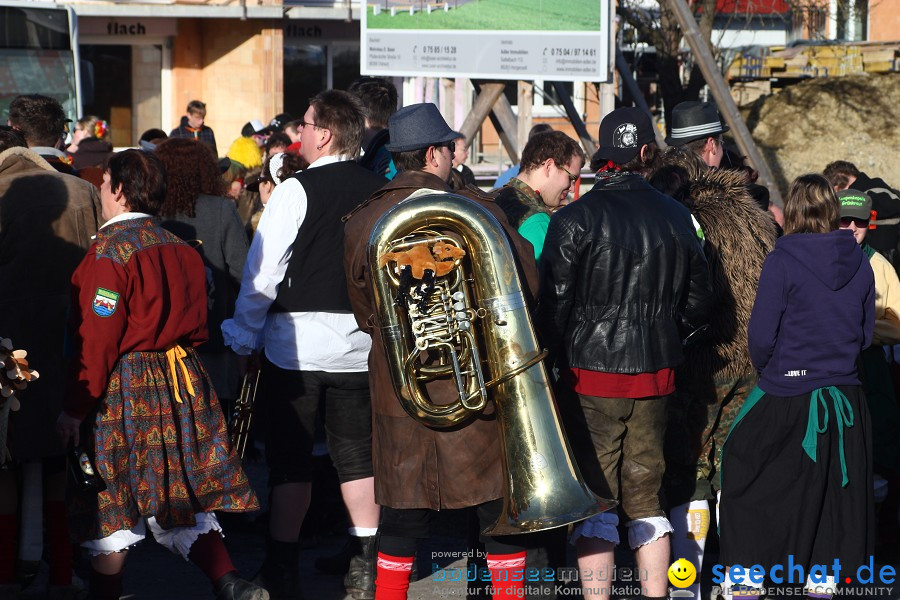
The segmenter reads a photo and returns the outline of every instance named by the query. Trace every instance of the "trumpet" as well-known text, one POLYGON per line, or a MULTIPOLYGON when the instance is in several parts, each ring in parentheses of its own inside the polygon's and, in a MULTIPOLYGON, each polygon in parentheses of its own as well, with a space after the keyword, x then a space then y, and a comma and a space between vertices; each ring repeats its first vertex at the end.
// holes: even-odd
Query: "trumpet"
POLYGON ((248 369, 244 376, 240 395, 235 403, 230 424, 231 441, 232 447, 239 458, 243 459, 248 441, 252 416, 252 412, 259 380, 260 369, 248 369))

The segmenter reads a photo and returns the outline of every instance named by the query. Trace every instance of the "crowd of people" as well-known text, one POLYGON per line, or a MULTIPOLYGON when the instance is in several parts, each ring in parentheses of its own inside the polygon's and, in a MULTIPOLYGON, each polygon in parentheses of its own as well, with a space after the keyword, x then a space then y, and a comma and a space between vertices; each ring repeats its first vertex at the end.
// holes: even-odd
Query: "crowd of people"
MULTIPOLYGON (((151 532, 157 541, 202 570, 218 599, 300 599, 300 530, 315 501, 316 442, 324 438, 349 522, 347 546, 315 567, 341 576, 354 600, 406 599, 420 541, 428 537, 436 510, 470 509, 472 560, 487 572, 487 593, 495 598, 523 597, 525 567, 565 568, 568 542, 576 558, 585 597, 609 599, 618 547, 624 535, 637 563, 643 599, 667 598, 669 564, 682 557, 702 573, 707 540, 717 529, 721 565, 831 564, 862 565, 879 549, 896 542, 900 411, 895 394, 895 345, 900 344, 900 195, 843 160, 792 181, 782 213, 741 157, 725 148, 726 125, 710 102, 685 102, 673 108, 667 150, 659 149, 650 116, 636 108, 616 108, 599 123, 599 150, 588 158, 578 142, 559 130, 533 130, 507 182, 486 193, 464 165, 470 140, 450 127, 433 103, 401 107, 391 82, 369 77, 313 97, 301 119, 279 114, 268 125, 250 120, 222 160, 202 102, 192 100, 178 129, 145 131, 136 148, 113 154, 105 121, 91 116, 78 121, 68 147, 66 117, 57 101, 38 95, 16 97, 0 137, 0 269, 7 275, 0 331, 25 350, 42 379, 22 393, 22 408, 9 421, 11 461, 0 466, 0 598, 17 596, 47 547, 50 598, 119 599, 127 550, 151 532), (511 264, 547 359, 558 412, 580 473, 596 495, 618 505, 567 527, 517 535, 484 534, 502 513, 506 480, 500 425, 503 397, 445 428, 420 418, 400 402, 409 392, 397 381, 396 328, 382 322, 375 274, 391 265, 373 254, 370 242, 384 215, 420 191, 461 196, 480 218, 496 220, 515 259, 511 264), (260 371, 256 422, 268 469, 266 554, 257 572, 241 576, 228 555, 217 513, 252 513, 260 505, 231 443, 227 420, 245 372, 260 371), (99 484, 91 489, 66 487, 66 448, 83 450, 99 484), (72 580, 74 545, 91 563, 87 591, 72 580), (587 163, 595 176, 592 189, 575 201, 571 194, 587 163)), ((460 395, 458 379, 433 350, 420 347, 420 393, 437 405, 451 405, 460 395)), ((719 590, 725 599, 762 597, 767 581, 729 576, 719 590)), ((396 310, 407 316, 425 310, 429 282, 398 293, 396 310)), ((809 597, 829 598, 842 581, 800 580, 809 597)), ((492 303, 485 327, 502 326, 506 299, 474 299, 492 303)), ((426 228, 435 235, 461 235, 437 221, 426 228)), ((688 589, 699 598, 700 575, 688 589)), ((489 260, 484 253, 456 261, 489 260)))

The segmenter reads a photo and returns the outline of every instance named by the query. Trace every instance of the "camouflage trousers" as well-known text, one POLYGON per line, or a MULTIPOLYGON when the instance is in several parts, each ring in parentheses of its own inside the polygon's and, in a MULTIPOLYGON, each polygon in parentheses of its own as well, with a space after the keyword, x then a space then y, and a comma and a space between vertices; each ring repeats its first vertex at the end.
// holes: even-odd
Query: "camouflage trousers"
POLYGON ((757 384, 758 376, 755 371, 736 378, 718 381, 711 379, 704 382, 689 382, 678 386, 675 394, 670 401, 664 451, 666 470, 663 480, 663 487, 668 507, 677 506, 692 500, 713 499, 720 488, 720 470, 723 444, 745 400, 757 384))

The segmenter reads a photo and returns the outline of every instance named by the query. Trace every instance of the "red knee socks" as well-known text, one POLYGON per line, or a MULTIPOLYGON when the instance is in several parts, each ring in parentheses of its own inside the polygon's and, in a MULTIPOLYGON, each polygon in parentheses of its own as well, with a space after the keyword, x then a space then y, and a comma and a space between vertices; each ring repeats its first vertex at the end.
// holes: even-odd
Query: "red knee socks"
POLYGON ((0 514, 0 584, 10 584, 16 582, 15 569, 17 553, 17 528, 18 522, 16 514, 0 514))
POLYGON ((522 598, 524 593, 524 572, 526 564, 526 554, 524 550, 516 553, 499 555, 488 553, 486 557, 488 567, 491 573, 493 592, 492 599, 522 598))
POLYGON ((410 582, 410 576, 415 556, 403 557, 396 557, 378 552, 377 559, 377 567, 375 600, 406 600, 410 582))
POLYGON ((198 567, 208 578, 211 582, 216 583, 223 575, 236 570, 222 539, 222 535, 217 531, 213 530, 199 536, 190 548, 188 559, 198 567))

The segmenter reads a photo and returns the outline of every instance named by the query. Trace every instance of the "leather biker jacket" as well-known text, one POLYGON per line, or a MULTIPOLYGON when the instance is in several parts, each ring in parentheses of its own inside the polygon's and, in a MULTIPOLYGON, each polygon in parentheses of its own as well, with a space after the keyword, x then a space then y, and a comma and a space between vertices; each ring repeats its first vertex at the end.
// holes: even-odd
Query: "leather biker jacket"
POLYGON ((579 200, 563 208, 552 217, 541 263, 541 288, 538 313, 541 331, 560 367, 573 367, 602 372, 627 374, 648 373, 675 366, 683 360, 682 339, 705 323, 712 299, 707 264, 687 207, 652 188, 640 175, 625 173, 598 180, 593 189, 579 200))

